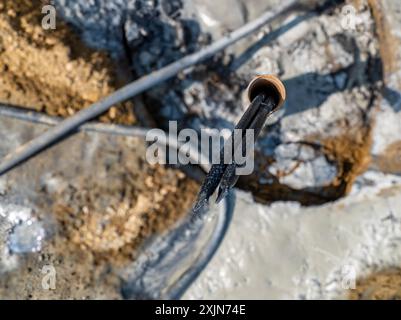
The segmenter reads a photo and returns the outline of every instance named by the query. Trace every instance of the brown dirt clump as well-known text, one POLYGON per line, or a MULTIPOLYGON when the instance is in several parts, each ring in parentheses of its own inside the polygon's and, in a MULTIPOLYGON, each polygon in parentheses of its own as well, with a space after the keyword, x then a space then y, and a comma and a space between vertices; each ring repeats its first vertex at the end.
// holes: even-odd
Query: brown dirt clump
POLYGON ((186 178, 183 173, 157 166, 151 166, 143 161, 134 161, 133 156, 123 153, 120 161, 111 164, 107 169, 107 176, 104 180, 85 173, 75 180, 69 180, 68 185, 51 195, 57 220, 62 227, 62 233, 69 239, 71 244, 84 251, 90 251, 99 262, 103 260, 117 264, 123 264, 133 259, 135 250, 142 241, 152 235, 166 230, 189 211, 198 187, 196 183, 186 178))
POLYGON ((372 142, 371 131, 370 127, 365 127, 355 130, 351 130, 343 135, 322 140, 322 145, 324 146, 326 157, 331 161, 336 164, 338 174, 336 178, 332 183, 332 187, 337 187, 338 191, 339 197, 348 194, 357 176, 363 173, 368 167, 371 161, 370 152, 372 142))
POLYGON ((355 290, 351 290, 348 297, 351 300, 401 300, 401 269, 388 269, 390 270, 381 271, 370 275, 357 281, 356 288, 355 290))
POLYGON ((399 174, 401 173, 401 141, 397 141, 387 146, 387 147, 382 154, 381 154, 374 159, 374 164, 377 165, 380 170, 381 171, 386 173, 399 174))
MULTIPOLYGON (((44 30, 40 24, 44 16, 41 12, 42 7, 49 1, 31 0, 20 0, 0 2, 0 102, 29 108, 55 115, 65 117, 69 116, 110 94, 123 84, 123 77, 118 76, 116 72, 116 66, 105 53, 92 50, 85 46, 71 28, 57 18, 56 30, 44 30)), ((132 104, 128 102, 110 109, 108 113, 100 119, 104 121, 113 121, 125 124, 131 124, 135 122, 132 104)))

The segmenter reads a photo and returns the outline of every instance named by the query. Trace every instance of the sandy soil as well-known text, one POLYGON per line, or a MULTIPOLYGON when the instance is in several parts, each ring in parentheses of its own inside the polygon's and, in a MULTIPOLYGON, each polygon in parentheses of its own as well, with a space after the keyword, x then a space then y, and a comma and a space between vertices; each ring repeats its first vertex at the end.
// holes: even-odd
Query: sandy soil
POLYGON ((349 295, 349 299, 354 300, 401 300, 401 269, 387 269, 389 270, 379 271, 357 281, 356 290, 352 290, 349 295))
MULTIPOLYGON (((35 0, 20 0, 16 1, 4 1, 0 3, 0 102, 26 107, 45 112, 51 115, 68 116, 106 96, 122 85, 123 77, 118 76, 116 72, 117 67, 105 53, 92 50, 85 46, 71 28, 61 21, 57 19, 57 28, 53 30, 44 30, 41 26, 41 20, 44 16, 41 12, 41 8, 47 1, 35 0)), ((118 107, 114 107, 101 119, 127 124, 135 123, 132 104, 128 102, 118 107)))

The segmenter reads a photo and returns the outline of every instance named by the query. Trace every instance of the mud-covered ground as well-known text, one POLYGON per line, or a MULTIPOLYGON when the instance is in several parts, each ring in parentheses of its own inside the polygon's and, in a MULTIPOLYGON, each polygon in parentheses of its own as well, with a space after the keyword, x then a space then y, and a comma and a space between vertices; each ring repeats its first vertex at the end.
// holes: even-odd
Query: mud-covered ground
MULTIPOLYGON (((309 253, 310 247, 294 246, 285 236, 295 233, 300 244, 324 227, 308 223, 308 218, 291 222, 277 235, 270 230, 270 213, 282 204, 289 216, 333 211, 349 215, 356 228, 364 218, 370 221, 374 230, 364 233, 359 244, 368 251, 369 262, 359 256, 350 235, 335 232, 332 238, 345 237, 342 253, 361 263, 360 271, 369 272, 369 266, 390 261, 397 270, 400 260, 381 257, 374 249, 383 246, 392 252, 399 227, 397 216, 376 233, 377 218, 370 210, 365 217, 354 194, 373 187, 379 193, 390 184, 397 186, 401 171, 400 140, 401 129, 400 108, 400 13, 398 1, 301 1, 290 12, 218 55, 131 101, 112 108, 101 120, 128 124, 139 123, 167 129, 169 120, 177 120, 180 128, 232 128, 248 104, 244 91, 251 78, 261 73, 275 73, 284 81, 288 97, 283 110, 270 120, 258 142, 255 174, 240 179, 238 188, 251 193, 253 200, 239 201, 244 212, 249 211, 250 220, 234 219, 234 245, 225 244, 217 261, 212 264, 189 293, 187 297, 241 297, 250 292, 256 297, 330 298, 341 296, 343 291, 327 289, 324 285, 339 284, 339 264, 332 267, 312 252, 304 264, 292 254, 280 258, 278 248, 260 247, 262 242, 282 246, 295 253, 309 253), (226 264, 233 250, 238 254, 239 265, 226 264), (352 18, 345 18, 344 5, 352 5, 352 18), (269 261, 285 261, 281 272, 269 261), (259 280, 266 268, 270 273, 263 284, 259 280), (255 223, 260 217, 262 230, 255 230, 255 223), (253 246, 249 234, 258 235, 253 246), (261 262, 260 267, 248 262, 254 260, 261 262), (314 207, 299 209, 298 204, 314 207), (309 232, 299 232, 300 226, 309 232)), ((100 2, 73 0, 54 0, 57 16, 57 30, 43 30, 40 26, 41 6, 48 2, 19 0, 0 3, 0 102, 27 107, 54 115, 69 116, 110 93, 128 81, 146 74, 197 50, 256 17, 266 10, 274 10, 281 1, 203 0, 116 0, 100 2)), ((84 151, 76 157, 79 170, 59 169, 51 162, 51 175, 34 175, 41 182, 20 191, 36 194, 34 220, 46 209, 54 219, 58 233, 47 242, 48 257, 30 259, 12 254, 3 246, 3 267, 6 276, 1 278, 4 296, 42 298, 48 293, 15 285, 18 273, 39 281, 38 266, 45 261, 58 264, 58 252, 72 252, 61 259, 62 278, 78 277, 71 264, 82 264, 80 284, 86 288, 72 293, 66 280, 54 295, 65 298, 118 296, 119 279, 113 269, 130 260, 138 242, 170 226, 185 213, 197 186, 178 172, 138 164, 139 148, 127 148, 131 143, 125 142, 108 148, 102 139, 92 146, 95 151, 77 141, 74 147, 84 151), (99 151, 100 168, 79 167, 88 151, 91 159, 99 151), (95 272, 88 271, 91 265, 96 265, 95 272)), ((35 129, 16 129, 17 124, 7 124, 17 137, 5 139, 2 154, 36 134, 35 129)), ((16 234, 25 234, 13 228, 20 219, 2 223, 0 235, 9 240, 11 229, 16 234)), ((380 208, 383 217, 390 216, 394 206, 382 204, 380 208)), ((371 296, 364 291, 367 275, 361 279, 361 292, 351 298, 371 296)), ((8 199, 4 211, 13 212, 15 198, 8 199)), ((42 226, 31 224, 40 239, 42 226)), ((322 223, 331 231, 335 227, 322 218, 322 223)), ((328 241, 326 251, 334 250, 328 241)), ((3 185, 12 184, 7 176, 3 185)))
MULTIPOLYGON (((151 236, 165 232, 189 211, 198 186, 181 172, 158 166, 150 166, 144 157, 146 150, 144 142, 139 139, 111 137, 95 134, 80 134, 71 140, 66 141, 2 178, 0 227, 1 231, 0 260, 0 297, 15 299, 39 299, 56 298, 71 299, 94 298, 121 298, 121 279, 119 270, 128 266, 135 258, 142 243, 151 236), (44 266, 52 266, 56 270, 57 287, 53 290, 43 290, 42 283, 44 266)), ((108 53, 94 50, 83 43, 76 32, 61 20, 57 21, 57 29, 48 31, 41 28, 42 8, 46 1, 8 1, 0 3, 0 104, 9 104, 39 111, 52 115, 66 117, 110 94, 128 80, 122 64, 112 60, 108 53)), ((3 141, 0 147, 1 156, 42 132, 46 127, 2 118, 0 133, 3 141)), ((100 118, 101 121, 128 124, 136 123, 132 101, 111 108, 109 112, 100 118)))
MULTIPOLYGON (((144 241, 169 229, 190 210, 199 185, 187 178, 183 173, 162 167, 149 165, 145 158, 146 145, 141 139, 111 136, 90 133, 77 135, 49 150, 2 178, 2 198, 0 214, 1 227, 0 266, 0 297, 5 298, 47 298, 79 299, 86 298, 121 298, 122 270, 128 268, 137 255, 144 241), (57 284, 54 290, 44 290, 42 286, 43 272, 47 266, 55 267, 57 284)), ((37 135, 46 128, 14 120, 1 120, 0 138, 5 139, 9 131, 16 132, 21 125, 25 126, 22 137, 37 135)), ((15 134, 10 148, 22 141, 21 136, 15 134)), ((4 144, 0 149, 2 153, 9 150, 4 144)))
MULTIPOLYGON (((315 23, 324 24, 324 35, 331 34, 329 47, 339 40, 341 44, 334 52, 333 59, 327 60, 323 68, 332 68, 331 60, 352 65, 336 74, 322 77, 323 83, 314 76, 308 87, 306 78, 299 78, 289 94, 294 93, 294 106, 313 100, 313 94, 327 92, 327 99, 310 110, 303 110, 281 120, 281 132, 288 134, 289 144, 279 146, 274 153, 275 160, 284 168, 304 151, 291 147, 292 139, 299 136, 300 128, 319 132, 313 138, 324 142, 312 146, 325 149, 332 154, 326 159, 337 169, 332 176, 343 177, 323 193, 340 195, 341 199, 316 206, 300 207, 299 191, 285 189, 286 195, 298 202, 278 201, 265 205, 256 204, 248 195, 241 193, 237 201, 237 213, 226 240, 206 270, 187 293, 187 298, 290 299, 399 299, 399 274, 401 259, 400 163, 399 145, 401 129, 401 112, 400 9, 398 1, 346 1, 353 6, 358 23, 355 30, 344 29, 341 23, 343 16, 341 10, 337 9, 327 16, 313 18, 301 27, 286 31, 279 40, 284 47, 289 39, 298 39, 290 58, 303 61, 296 66, 306 70, 326 55, 322 51, 318 57, 307 60, 308 48, 325 37, 316 37, 318 29, 310 27, 315 23), (328 90, 331 76, 340 90, 335 92, 328 90), (292 126, 289 131, 282 129, 287 124, 292 126), (330 119, 339 119, 331 126, 330 119), (348 62, 346 52, 350 53, 348 62), (304 44, 303 39, 310 39, 304 44)), ((311 192, 319 190, 312 187, 309 178, 326 179, 327 165, 321 162, 317 168, 307 157, 303 168, 297 164, 293 170, 279 178, 286 185, 310 184, 304 191, 309 203, 311 192), (314 174, 309 176, 307 168, 311 166, 322 170, 313 170, 314 174)), ((267 189, 260 189, 264 198, 269 196, 267 189)), ((292 102, 290 96, 287 106, 292 102)))

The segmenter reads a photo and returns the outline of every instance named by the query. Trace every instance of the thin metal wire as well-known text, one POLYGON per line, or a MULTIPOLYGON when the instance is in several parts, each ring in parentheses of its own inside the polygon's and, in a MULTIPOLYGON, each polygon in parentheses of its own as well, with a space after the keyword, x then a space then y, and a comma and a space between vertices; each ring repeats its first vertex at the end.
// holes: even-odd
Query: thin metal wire
MULTIPOLYGON (((50 126, 55 126, 59 124, 63 121, 63 118, 55 116, 50 116, 46 114, 39 112, 27 109, 6 105, 0 104, 0 116, 17 119, 23 121, 39 124, 50 126)), ((132 126, 102 123, 102 122, 93 121, 84 124, 76 129, 79 131, 104 133, 113 135, 128 136, 141 136, 145 137, 147 132, 152 128, 132 126)))
POLYGON ((143 77, 123 87, 107 97, 87 108, 83 109, 76 114, 64 120, 58 125, 52 128, 25 144, 21 146, 6 156, 0 164, 0 175, 4 174, 19 164, 40 152, 49 146, 59 141, 63 138, 77 130, 77 128, 86 122, 99 116, 105 112, 112 106, 124 101, 149 89, 173 77, 185 69, 209 58, 236 42, 252 33, 281 15, 289 11, 298 2, 294 0, 287 0, 278 5, 276 10, 268 12, 201 50, 193 54, 186 56, 179 60, 161 69, 143 77))
MULTIPOLYGON (((145 138, 152 128, 141 127, 102 123, 93 121, 94 122, 88 122, 76 129, 83 132, 94 132, 122 136, 140 137, 145 138)), ((17 119, 23 121, 50 126, 54 126, 62 122, 62 118, 54 116, 51 116, 38 112, 8 105, 0 105, 0 116, 2 116, 17 119)), ((200 153, 194 145, 190 145, 186 141, 186 150, 193 163, 198 163, 202 170, 206 172, 210 170, 209 160, 206 156, 200 153)), ((163 135, 159 134, 155 143, 165 146, 168 146, 179 150, 182 145, 174 136, 170 136, 167 132, 163 135)))

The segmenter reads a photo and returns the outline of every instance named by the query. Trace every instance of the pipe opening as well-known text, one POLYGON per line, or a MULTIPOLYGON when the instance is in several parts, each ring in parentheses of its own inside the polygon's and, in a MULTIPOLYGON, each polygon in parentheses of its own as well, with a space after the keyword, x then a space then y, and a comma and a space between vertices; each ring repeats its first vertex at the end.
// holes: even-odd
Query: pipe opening
POLYGON ((250 84, 248 88, 248 96, 251 103, 255 98, 255 97, 262 93, 273 98, 276 106, 275 110, 276 109, 281 107, 285 99, 285 90, 284 86, 280 80, 276 77, 269 75, 261 76, 254 79, 250 84))

